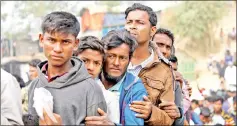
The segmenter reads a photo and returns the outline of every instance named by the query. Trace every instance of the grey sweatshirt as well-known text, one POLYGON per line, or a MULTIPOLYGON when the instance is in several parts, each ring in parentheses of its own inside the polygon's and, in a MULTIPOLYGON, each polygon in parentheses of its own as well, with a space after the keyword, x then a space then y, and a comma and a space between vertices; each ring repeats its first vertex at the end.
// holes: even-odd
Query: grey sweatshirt
POLYGON ((38 66, 38 71, 39 77, 32 82, 29 91, 29 113, 35 122, 38 123, 38 117, 35 110, 33 106, 33 102, 34 92, 35 88, 43 87, 51 93, 53 97, 53 112, 60 115, 62 119, 63 125, 77 125, 85 123, 85 117, 90 116, 98 116, 97 108, 100 108, 105 111, 107 110, 105 100, 101 89, 98 84, 94 81, 88 73, 85 67, 83 62, 78 58, 72 57, 71 61, 74 66, 67 73, 60 77, 49 83, 47 79, 43 73, 42 74, 42 69, 43 65, 47 63, 47 61, 41 62, 38 66))

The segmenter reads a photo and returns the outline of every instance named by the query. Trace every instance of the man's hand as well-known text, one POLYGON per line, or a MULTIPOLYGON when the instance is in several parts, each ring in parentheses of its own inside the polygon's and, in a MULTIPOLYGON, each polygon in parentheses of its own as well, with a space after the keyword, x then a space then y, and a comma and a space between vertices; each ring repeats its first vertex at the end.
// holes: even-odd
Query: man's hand
POLYGON ((163 110, 173 119, 179 118, 181 116, 180 113, 179 109, 178 108, 175 104, 174 102, 162 101, 163 102, 159 104, 159 108, 163 110))
POLYGON ((177 71, 174 71, 175 75, 175 80, 180 82, 181 85, 183 85, 183 77, 181 73, 177 71))
POLYGON ((57 123, 53 122, 48 115, 44 109, 43 111, 43 115, 44 119, 42 120, 41 118, 39 121, 39 125, 62 125, 62 120, 60 115, 53 113, 54 116, 57 121, 57 123))
POLYGON ((85 121, 86 125, 116 125, 108 119, 107 115, 102 109, 98 108, 98 110, 97 110, 100 115, 101 116, 93 116, 87 117, 85 118, 86 122, 85 121))
POLYGON ((152 104, 150 100, 149 100, 147 96, 143 96, 144 100, 145 101, 133 101, 132 104, 129 105, 131 110, 135 111, 136 112, 140 114, 136 114, 136 117, 146 119, 144 120, 148 120, 150 117, 152 110, 152 104))

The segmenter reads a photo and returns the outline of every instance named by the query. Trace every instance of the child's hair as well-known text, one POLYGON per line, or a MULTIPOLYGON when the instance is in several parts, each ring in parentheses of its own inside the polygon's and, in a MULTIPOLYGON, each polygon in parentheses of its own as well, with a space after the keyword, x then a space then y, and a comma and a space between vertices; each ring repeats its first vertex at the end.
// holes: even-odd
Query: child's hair
POLYGON ((41 27, 43 33, 47 32, 51 34, 56 32, 60 32, 74 35, 76 38, 80 31, 80 25, 77 19, 73 14, 66 12, 61 11, 57 11, 46 15, 43 20, 41 27))
POLYGON ((102 54, 104 55, 105 51, 104 53, 104 45, 97 37, 93 36, 86 36, 82 37, 79 39, 80 41, 78 48, 78 50, 74 52, 74 54, 72 55, 77 56, 82 52, 87 49, 90 49, 98 51, 102 54))

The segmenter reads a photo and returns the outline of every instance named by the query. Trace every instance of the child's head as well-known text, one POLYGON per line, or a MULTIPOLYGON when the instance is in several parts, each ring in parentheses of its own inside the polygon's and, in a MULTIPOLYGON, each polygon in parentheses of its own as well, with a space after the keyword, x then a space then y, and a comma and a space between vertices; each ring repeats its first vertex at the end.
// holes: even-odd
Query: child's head
POLYGON ((77 51, 75 53, 74 51, 74 56, 77 56, 84 61, 86 67, 90 75, 94 78, 98 77, 98 76, 102 69, 101 69, 103 65, 104 53, 104 45, 97 37, 93 36, 85 36, 81 38, 80 39, 80 43, 77 51))

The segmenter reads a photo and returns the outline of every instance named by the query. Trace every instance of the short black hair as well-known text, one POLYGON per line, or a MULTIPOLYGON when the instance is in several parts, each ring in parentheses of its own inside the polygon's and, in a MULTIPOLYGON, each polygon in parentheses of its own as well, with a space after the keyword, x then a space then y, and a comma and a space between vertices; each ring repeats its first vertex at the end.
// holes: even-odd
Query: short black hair
POLYGON ((146 11, 147 12, 149 16, 149 20, 152 26, 156 26, 157 24, 157 15, 156 14, 151 7, 146 6, 139 3, 134 3, 132 6, 127 8, 125 12, 125 19, 127 19, 128 14, 132 11, 139 10, 146 11))
POLYGON ((222 105, 224 101, 224 98, 221 96, 214 96, 214 102, 219 101, 221 101, 222 105))
POLYGON ((169 61, 171 61, 173 63, 177 63, 178 61, 177 57, 175 55, 171 55, 169 59, 169 61))
POLYGON ((93 36, 86 36, 82 37, 78 40, 80 40, 78 48, 77 52, 76 50, 73 55, 76 56, 77 56, 82 52, 87 49, 90 49, 98 51, 103 55, 104 55, 104 45, 97 37, 93 36))
POLYGON ((193 99, 191 102, 191 103, 195 103, 195 104, 199 105, 199 104, 198 100, 193 99))
POLYGON ((202 107, 201 110, 200 115, 204 115, 202 116, 209 117, 211 114, 211 112, 209 108, 207 107, 202 107))
POLYGON ((154 40, 154 36, 157 34, 164 34, 168 36, 172 41, 172 47, 174 43, 174 36, 172 32, 168 29, 163 28, 159 28, 155 31, 157 32, 153 35, 152 40, 154 40))
POLYGON ((102 36, 102 40, 104 43, 105 44, 104 49, 109 50, 117 47, 124 43, 128 45, 129 45, 130 50, 129 53, 129 58, 130 60, 138 44, 137 43, 136 39, 130 35, 130 34, 127 30, 123 29, 119 29, 121 30, 113 30, 109 32, 103 37, 102 36))
POLYGON ((51 34, 57 32, 61 32, 74 35, 76 38, 80 31, 80 25, 76 17, 72 14, 67 12, 59 11, 54 11, 56 12, 51 12, 51 13, 46 15, 43 20, 41 27, 43 33, 47 32, 51 34))
POLYGON ((39 59, 32 59, 29 63, 29 65, 33 67, 37 67, 37 65, 42 61, 39 59))

